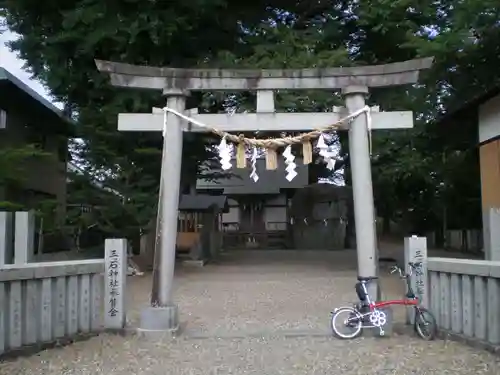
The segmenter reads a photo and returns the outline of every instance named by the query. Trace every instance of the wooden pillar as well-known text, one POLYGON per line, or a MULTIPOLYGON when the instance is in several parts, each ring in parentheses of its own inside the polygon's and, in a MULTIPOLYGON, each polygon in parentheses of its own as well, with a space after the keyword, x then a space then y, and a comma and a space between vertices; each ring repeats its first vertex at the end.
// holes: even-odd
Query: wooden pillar
POLYGON ((483 218, 483 246, 486 260, 500 260, 500 189, 500 139, 491 140, 480 145, 480 159, 481 181, 481 198, 483 218))
POLYGON ((500 207, 500 139, 487 142, 480 145, 480 157, 481 179, 481 199, 483 210, 489 208, 500 207))
POLYGON ((481 197, 483 221, 483 246, 486 260, 500 260, 500 109, 500 94, 479 105, 478 114, 478 136, 480 144, 481 197))

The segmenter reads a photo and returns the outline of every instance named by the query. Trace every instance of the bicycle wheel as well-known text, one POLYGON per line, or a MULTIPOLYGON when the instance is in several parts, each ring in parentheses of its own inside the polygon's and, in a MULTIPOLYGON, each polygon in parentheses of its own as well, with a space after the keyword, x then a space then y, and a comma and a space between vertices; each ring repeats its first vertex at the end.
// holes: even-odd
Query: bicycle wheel
POLYGON ((415 322, 414 326, 415 330, 419 336, 424 340, 428 341, 432 340, 436 337, 437 333, 437 324, 436 320, 434 316, 430 311, 426 309, 418 306, 415 310, 415 322))
POLYGON ((331 327, 333 332, 338 338, 345 339, 352 339, 357 337, 361 334, 362 330, 363 318, 359 312, 353 308, 347 307, 342 307, 335 312, 332 316, 331 321, 331 327), (346 332, 343 332, 345 328, 346 332))

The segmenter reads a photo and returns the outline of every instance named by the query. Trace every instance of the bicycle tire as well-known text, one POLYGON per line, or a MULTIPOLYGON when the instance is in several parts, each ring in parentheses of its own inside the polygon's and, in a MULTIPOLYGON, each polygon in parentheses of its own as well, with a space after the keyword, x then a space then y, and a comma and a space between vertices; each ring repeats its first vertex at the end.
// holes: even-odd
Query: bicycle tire
POLYGON ((433 314, 426 308, 419 307, 415 309, 415 317, 414 328, 419 337, 424 340, 429 341, 434 340, 437 335, 437 322, 433 314), (422 330, 422 325, 429 326, 427 333, 422 330))
POLYGON ((342 307, 337 310, 332 316, 331 321, 331 327, 334 335, 339 338, 347 340, 356 338, 360 336, 362 332, 363 324, 363 318, 361 314, 355 309, 350 307, 342 307), (357 322, 354 328, 353 334, 346 334, 342 333, 338 330, 336 326, 336 322, 339 318, 341 314, 347 312, 350 316, 355 315, 357 319, 357 322))

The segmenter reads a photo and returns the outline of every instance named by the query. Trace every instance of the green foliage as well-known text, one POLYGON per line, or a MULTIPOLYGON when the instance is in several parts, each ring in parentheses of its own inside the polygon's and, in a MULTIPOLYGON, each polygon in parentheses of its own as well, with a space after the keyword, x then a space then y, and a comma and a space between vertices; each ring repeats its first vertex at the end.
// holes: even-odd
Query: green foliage
POLYGON ((25 145, 27 146, 20 147, 8 146, 0 148, 0 186, 5 186, 9 184, 18 184, 25 179, 25 173, 26 163, 35 158, 49 158, 51 155, 45 152, 41 151, 33 145, 25 145))
MULTIPOLYGON (((42 151, 33 145, 29 144, 21 147, 8 146, 0 148, 0 189, 3 188, 5 193, 11 188, 19 187, 25 180, 26 176, 26 166, 31 160, 43 158, 44 159, 48 159, 52 157, 52 155, 42 151)), ((0 201, 0 209, 12 211, 25 208, 22 202, 14 202, 7 200, 0 201)))
POLYGON ((58 229, 60 225, 57 221, 56 211, 58 203, 56 199, 44 199, 34 202, 26 202, 9 196, 9 192, 24 191, 23 186, 26 181, 27 171, 29 167, 29 173, 33 173, 30 162, 34 160, 40 161, 53 162, 54 155, 43 151, 33 144, 28 144, 21 147, 8 146, 0 148, 0 187, 6 195, 3 201, 0 200, 0 210, 11 211, 30 210, 34 210, 40 223, 43 218, 43 229, 45 233, 54 231, 58 229))

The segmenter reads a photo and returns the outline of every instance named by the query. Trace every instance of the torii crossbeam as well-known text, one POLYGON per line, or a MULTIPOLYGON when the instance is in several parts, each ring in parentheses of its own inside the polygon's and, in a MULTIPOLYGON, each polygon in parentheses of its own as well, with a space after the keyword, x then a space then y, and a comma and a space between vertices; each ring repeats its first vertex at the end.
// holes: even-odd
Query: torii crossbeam
MULTIPOLYGON (((167 98, 167 107, 186 114, 200 122, 221 130, 237 132, 252 131, 304 131, 323 127, 336 122, 346 114, 355 112, 365 106, 365 98, 369 87, 385 87, 417 83, 420 71, 431 67, 433 58, 425 58, 383 65, 356 67, 320 69, 254 70, 222 69, 180 69, 176 68, 140 66, 97 60, 96 64, 99 71, 109 74, 112 84, 120 87, 149 89, 161 91, 167 98), (185 98, 189 91, 239 91, 257 91, 257 113, 229 115, 223 114, 198 114, 185 111, 185 98), (316 89, 341 89, 345 98, 346 108, 327 113, 274 113, 274 90, 293 90, 316 89)), ((160 192, 159 237, 155 251, 160 254, 158 306, 145 308, 141 317, 141 331, 166 331, 178 328, 177 307, 172 298, 172 290, 175 256, 178 203, 182 157, 182 131, 206 131, 192 126, 175 114, 168 113, 164 139, 161 176, 162 186, 169 188, 160 192)), ((376 276, 378 272, 375 220, 367 125, 365 116, 359 116, 352 121, 348 129, 356 230, 358 269, 359 276, 376 276)), ((163 112, 147 114, 119 114, 118 129, 124 131, 163 131, 163 112)), ((412 128, 413 124, 413 112, 374 112, 372 119, 372 129, 412 128)), ((369 292, 375 298, 377 293, 376 288, 369 292)))

